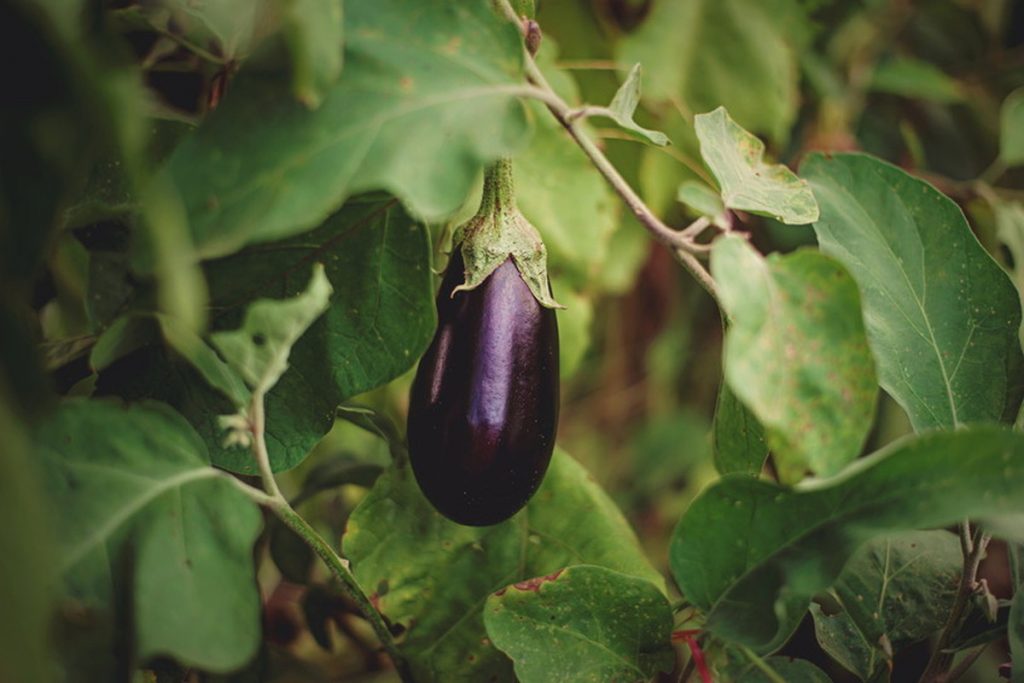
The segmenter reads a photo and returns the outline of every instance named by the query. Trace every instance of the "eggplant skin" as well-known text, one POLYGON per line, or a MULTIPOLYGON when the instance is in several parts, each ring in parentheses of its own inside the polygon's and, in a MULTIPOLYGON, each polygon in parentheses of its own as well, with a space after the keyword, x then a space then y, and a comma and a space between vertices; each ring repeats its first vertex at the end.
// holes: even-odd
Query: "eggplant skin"
POLYGON ((462 525, 485 526, 502 522, 520 510, 537 490, 549 465, 555 441, 559 403, 558 330, 554 311, 541 305, 528 288, 510 257, 473 290, 451 293, 465 279, 461 251, 455 248, 437 298, 439 324, 431 345, 421 360, 411 391, 407 430, 411 465, 422 492, 439 512, 462 525))

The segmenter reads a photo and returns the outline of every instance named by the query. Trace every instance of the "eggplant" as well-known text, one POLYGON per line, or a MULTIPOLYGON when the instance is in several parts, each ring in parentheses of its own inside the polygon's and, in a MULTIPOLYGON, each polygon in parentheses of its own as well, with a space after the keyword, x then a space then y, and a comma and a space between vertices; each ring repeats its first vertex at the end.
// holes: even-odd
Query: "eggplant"
MULTIPOLYGON (((559 405, 558 331, 554 308, 541 302, 523 277, 512 253, 469 289, 462 283, 472 278, 465 266, 464 249, 454 249, 437 298, 438 327, 430 347, 421 360, 411 389, 407 428, 410 463, 421 490, 436 509, 451 520, 464 525, 487 526, 506 520, 522 508, 541 485, 554 448, 559 405)), ((546 301, 552 301, 545 268, 546 301)))

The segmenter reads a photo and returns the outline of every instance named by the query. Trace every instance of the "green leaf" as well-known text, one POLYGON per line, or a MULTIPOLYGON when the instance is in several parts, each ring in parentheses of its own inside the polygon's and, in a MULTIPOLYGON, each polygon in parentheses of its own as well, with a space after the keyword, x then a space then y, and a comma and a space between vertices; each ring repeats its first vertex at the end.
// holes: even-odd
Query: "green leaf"
POLYGON ((723 106, 708 113, 697 115, 694 120, 695 130, 700 143, 701 154, 720 186, 722 200, 727 208, 768 216, 788 224, 798 225, 812 223, 819 218, 818 206, 806 181, 800 179, 784 165, 765 163, 763 142, 734 122, 723 106))
POLYGON ((1007 399, 1009 388, 1018 384, 1021 350, 1017 335, 1021 320, 1019 296, 1006 275, 978 242, 957 205, 930 185, 876 158, 860 154, 813 155, 802 164, 801 172, 810 182, 823 213, 814 226, 822 250, 841 261, 856 279, 863 298, 864 316, 882 387, 906 410, 915 429, 999 420, 1007 410, 1016 412, 1016 404, 1007 399))
POLYGON ((831 683, 831 679, 820 669, 809 661, 782 656, 772 656, 755 663, 744 657, 730 664, 715 680, 719 683, 776 683, 781 680, 787 683, 831 683))
POLYGON ((679 185, 676 196, 677 200, 695 211, 700 215, 710 218, 715 225, 723 226, 727 223, 725 216, 726 210, 721 196, 715 191, 702 182, 688 179, 679 185))
POLYGON ((818 641, 827 653, 864 681, 892 668, 891 655, 911 644, 925 639, 944 626, 954 602, 963 562, 957 538, 949 532, 939 530, 912 532, 876 539, 861 547, 846 566, 832 590, 842 610, 837 614, 827 615, 816 605, 811 606, 818 641))
POLYGON ((514 159, 513 166, 517 202, 523 214, 539 231, 548 250, 550 267, 555 272, 564 272, 575 283, 589 284, 602 270, 606 262, 611 259, 610 240, 617 226, 618 204, 606 182, 554 119, 541 106, 534 106, 539 123, 528 148, 514 159))
POLYGON ((645 81, 646 99, 657 102, 673 100, 694 111, 706 111, 724 104, 744 127, 765 135, 776 141, 784 141, 796 114, 798 74, 796 48, 803 40, 808 20, 798 3, 786 0, 751 3, 744 0, 675 0, 667 2, 656 2, 640 27, 620 42, 616 60, 623 65, 642 63, 648 75, 645 81))
MULTIPOLYGON (((156 315, 160 328, 167 343, 192 364, 209 384, 230 399, 236 408, 242 408, 250 402, 251 394, 239 373, 217 355, 211 347, 198 336, 170 317, 162 315, 156 315)), ((288 355, 285 349, 285 361, 288 355)))
POLYGON ((293 345, 328 308, 333 289, 325 274, 323 263, 313 265, 313 273, 305 292, 288 300, 260 299, 248 305, 243 325, 237 330, 218 332, 211 335, 211 341, 224 357, 229 365, 261 396, 272 388, 288 368, 288 361, 293 345))
POLYGON ((603 683, 616 680, 647 681, 660 671, 669 672, 676 660, 670 641, 673 622, 671 607, 663 594, 650 582, 601 567, 584 565, 568 567, 550 575, 526 580, 502 589, 488 597, 484 610, 484 620, 488 634, 495 646, 513 659, 517 679, 523 683, 538 683, 552 681, 603 683))
POLYGON ((913 529, 945 526, 969 517, 988 525, 1001 535, 1019 536, 1024 512, 1024 499, 1018 494, 1024 484, 1024 435, 993 426, 980 426, 954 431, 932 432, 898 442, 850 467, 840 476, 790 488, 740 475, 726 477, 710 487, 692 504, 675 530, 670 550, 671 570, 686 598, 708 613, 707 629, 719 637, 766 653, 781 645, 797 626, 813 595, 832 585, 853 553, 864 543, 876 537, 913 529))
POLYGON ((911 98, 943 103, 957 102, 963 100, 963 93, 957 81, 944 73, 933 64, 914 58, 900 57, 880 63, 875 69, 870 86, 872 90, 911 98))
POLYGON ((606 112, 609 117, 625 130, 657 146, 667 146, 670 142, 667 136, 662 132, 648 129, 641 126, 633 119, 641 98, 641 66, 638 62, 632 67, 625 80, 615 94, 606 112))
POLYGON ((343 12, 341 0, 289 0, 284 25, 284 32, 290 48, 293 73, 293 90, 297 99, 311 109, 318 107, 327 91, 335 82, 341 73, 343 57, 343 12))
POLYGON ((291 501, 292 505, 296 506, 321 492, 347 484, 353 484, 366 488, 371 488, 383 470, 381 465, 360 459, 349 453, 333 453, 325 458, 318 458, 315 465, 309 469, 302 483, 300 490, 291 501))
POLYGON ((992 203, 992 209, 994 214, 998 239, 1009 249, 1013 262, 1013 279, 1019 293, 1024 297, 1024 203, 1016 201, 997 201, 992 203))
POLYGON ((740 402, 729 388, 727 383, 723 382, 719 390, 713 428, 713 450, 715 467, 720 474, 743 473, 754 477, 759 476, 769 452, 765 439, 764 430, 757 418, 740 402))
POLYGON ((38 453, 59 520, 60 564, 69 596, 93 607, 103 584, 132 587, 134 645, 138 659, 169 654, 184 663, 212 671, 228 671, 244 665, 256 652, 260 638, 260 601, 254 575, 252 549, 263 523, 261 513, 224 473, 210 467, 203 443, 183 419, 164 405, 150 402, 130 408, 100 400, 68 400, 37 432, 38 453))
POLYGON ((724 375, 731 389, 764 426, 782 482, 796 482, 808 471, 822 475, 835 474, 858 455, 872 424, 877 391, 873 360, 867 343, 856 284, 839 264, 814 250, 802 250, 786 256, 771 255, 764 260, 742 236, 727 236, 718 240, 711 255, 711 272, 718 283, 721 302, 731 321, 724 344, 724 375))
POLYGON ((386 444, 393 463, 400 464, 404 463, 408 457, 408 451, 403 432, 392 418, 367 407, 351 403, 339 406, 337 414, 338 418, 346 421, 383 440, 386 444))
POLYGON ((556 311, 559 331, 559 372, 563 380, 570 378, 577 372, 590 345, 591 330, 594 314, 594 303, 591 297, 577 293, 567 286, 563 287, 557 279, 552 284, 554 295, 558 300, 564 302, 566 308, 556 311))
POLYGON ((517 95, 522 86, 521 40, 516 28, 495 13, 488 2, 451 3, 444 0, 384 0, 348 4, 345 15, 345 69, 313 112, 287 95, 287 85, 260 73, 241 74, 218 109, 173 153, 168 166, 184 198, 197 248, 204 258, 232 253, 245 244, 279 239, 314 228, 340 207, 347 197, 368 190, 386 189, 399 196, 416 215, 439 220, 456 210, 466 197, 482 166, 519 148, 529 127, 517 95))
POLYGON ((0 432, 3 436, 2 456, 0 460, 0 513, 6 521, 0 528, 0 545, 3 549, 4 559, 0 564, 0 602, 3 606, 3 616, 0 620, 0 681, 48 681, 52 675, 48 645, 51 634, 53 560, 56 556, 50 524, 52 519, 40 482, 35 454, 8 397, 6 383, 0 379, 0 432))
POLYGON ((386 471, 349 519, 343 542, 344 555, 351 561, 356 578, 368 591, 376 590, 380 610, 391 622, 406 628, 401 648, 410 661, 417 681, 448 681, 513 680, 511 662, 490 644, 483 624, 483 604, 490 594, 514 582, 545 575, 574 564, 594 564, 650 581, 661 587, 662 579, 643 556, 634 535, 618 509, 581 466, 564 453, 556 452, 541 488, 524 510, 504 523, 489 527, 465 527, 449 521, 436 512, 422 495, 409 468, 386 471))
POLYGON ((1018 88, 1009 95, 1003 103, 1001 111, 1000 159, 1006 164, 1012 166, 1024 163, 1024 88, 1018 88))
MULTIPOLYGON (((383 197, 354 199, 315 231, 276 243, 254 247, 205 266, 216 312, 212 324, 222 330, 240 326, 246 303, 256 298, 297 296, 310 279, 313 261, 321 261, 337 291, 328 309, 296 343, 289 358, 290 368, 266 397, 268 451, 276 472, 299 464, 333 424, 337 406, 353 396, 382 385, 411 368, 431 340, 436 324, 428 237, 425 228, 408 216, 394 199, 383 197)), ((96 389, 133 400, 156 397, 177 407, 203 436, 215 465, 238 472, 256 473, 256 465, 248 451, 223 448, 224 434, 216 417, 236 409, 185 363, 154 348, 124 360, 101 375, 96 389)))
POLYGON ((167 31, 172 30, 188 38, 190 44, 213 47, 209 52, 223 57, 225 62, 241 60, 248 56, 260 39, 275 27, 274 14, 278 3, 272 0, 157 0, 140 4, 142 15, 156 27, 167 31))

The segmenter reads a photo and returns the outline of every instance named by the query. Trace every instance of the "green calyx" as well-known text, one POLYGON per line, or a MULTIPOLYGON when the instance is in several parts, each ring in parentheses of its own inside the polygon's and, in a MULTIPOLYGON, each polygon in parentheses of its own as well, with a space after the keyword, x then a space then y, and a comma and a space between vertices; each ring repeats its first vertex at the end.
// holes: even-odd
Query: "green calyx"
POLYGON ((476 215, 457 229, 453 237, 453 248, 460 248, 465 266, 465 280, 452 293, 476 288, 496 269, 510 257, 533 295, 542 306, 555 309, 564 307, 552 298, 548 277, 546 248, 538 232, 519 211, 515 202, 511 162, 507 159, 501 159, 485 171, 484 184, 480 207, 476 215))

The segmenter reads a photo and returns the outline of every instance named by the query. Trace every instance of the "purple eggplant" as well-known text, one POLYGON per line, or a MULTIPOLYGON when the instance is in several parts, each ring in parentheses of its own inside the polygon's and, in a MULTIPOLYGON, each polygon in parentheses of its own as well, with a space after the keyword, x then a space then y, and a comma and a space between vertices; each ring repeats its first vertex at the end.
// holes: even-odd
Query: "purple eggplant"
POLYGON ((412 387, 408 419, 409 458, 417 480, 428 500, 446 517, 463 525, 482 526, 499 523, 520 510, 537 490, 546 472, 554 447, 559 405, 558 335, 555 311, 541 304, 525 282, 511 255, 472 289, 456 291, 465 278, 463 253, 455 248, 437 298, 439 324, 433 342, 421 361, 412 387))

